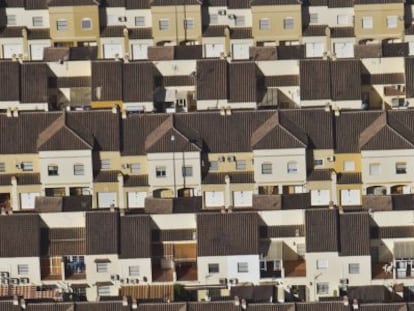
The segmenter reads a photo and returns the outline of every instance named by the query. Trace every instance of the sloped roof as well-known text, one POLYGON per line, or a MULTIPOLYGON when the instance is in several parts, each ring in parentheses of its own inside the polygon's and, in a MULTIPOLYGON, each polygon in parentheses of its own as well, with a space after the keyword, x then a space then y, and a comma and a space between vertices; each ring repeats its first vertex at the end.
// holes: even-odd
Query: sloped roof
POLYGON ((98 211, 96 212, 86 212, 86 252, 88 255, 99 254, 118 254, 119 219, 119 214, 116 212, 98 211))
POLYGON ((123 93, 123 98, 124 102, 134 102, 153 101, 153 94, 155 85, 154 80, 155 76, 156 68, 152 62, 132 62, 123 64, 123 81, 122 85, 123 93))
POLYGON ((414 97, 414 57, 406 57, 405 60, 405 78, 406 94, 407 98, 411 98, 414 97))
POLYGON ((23 103, 47 103, 48 99, 48 86, 47 67, 46 63, 40 62, 25 62, 20 65, 20 101, 23 103))
POLYGON ((251 137, 251 141, 252 149, 275 149, 298 148, 306 148, 308 143, 306 134, 292 123, 289 119, 283 118, 277 111, 265 122, 255 130, 251 137))
POLYGON ((0 101, 19 101, 20 99, 19 91, 20 85, 19 83, 20 79, 20 67, 19 62, 7 61, 0 61, 0 85, 2 86, 0 89, 0 101))
POLYGON ((198 256, 220 256, 241 255, 258 254, 259 248, 259 234, 258 217, 257 213, 235 213, 227 214, 216 213, 212 214, 197 214, 197 240, 198 256))
POLYGON ((256 102, 258 94, 257 85, 257 70, 255 62, 249 62, 235 62, 229 64, 228 75, 229 73, 228 80, 229 78, 228 101, 231 102, 256 102))
POLYGON ((315 209, 305 211, 305 227, 306 231, 305 235, 306 239, 306 251, 311 253, 316 252, 339 252, 339 222, 338 211, 335 209, 315 209))
POLYGON ((348 213, 340 215, 340 256, 370 256, 370 218, 368 213, 348 213))
POLYGON ((99 60, 101 61, 92 61, 92 101, 122 100, 122 75, 123 63, 119 61, 112 61, 104 60, 106 61, 99 60))
POLYGON ((59 117, 42 132, 40 134, 37 140, 37 147, 38 151, 42 151, 73 150, 81 150, 86 149, 90 150, 93 149, 94 138, 86 129, 81 126, 73 119, 68 122, 66 117, 66 113, 64 111, 60 117, 59 117))
POLYGON ((72 302, 35 302, 31 303, 26 302, 26 310, 29 311, 74 311, 74 303, 72 302))
POLYGON ((226 60, 220 60, 197 60, 196 71, 197 72, 196 79, 196 86, 197 100, 220 99, 227 99, 228 89, 227 91, 228 69, 228 64, 226 60))
POLYGON ((349 306, 345 306, 343 302, 341 301, 333 301, 331 302, 302 302, 296 303, 296 311, 350 311, 349 306))
MULTIPOLYGON (((51 256, 77 255, 84 255, 86 251, 85 234, 85 228, 50 228, 47 230, 48 234, 48 255, 51 256)), ((41 242, 45 243, 46 241, 41 242)))
POLYGON ((120 247, 119 258, 151 258, 151 219, 149 215, 142 216, 128 215, 120 218, 120 247))

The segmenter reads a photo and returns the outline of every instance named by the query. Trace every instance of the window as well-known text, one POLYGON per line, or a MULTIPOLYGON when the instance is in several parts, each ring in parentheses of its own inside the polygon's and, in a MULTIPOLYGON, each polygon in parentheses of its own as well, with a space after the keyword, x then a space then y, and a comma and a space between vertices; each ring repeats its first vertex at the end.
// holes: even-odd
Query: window
POLYGON ((159 178, 165 178, 166 176, 166 167, 164 166, 158 166, 160 167, 156 167, 156 177, 159 178))
POLYGON ((263 175, 268 174, 272 174, 272 164, 270 163, 263 163, 261 167, 261 171, 263 175))
POLYGON ((314 159, 314 167, 319 167, 323 166, 323 159, 319 158, 315 158, 317 159, 314 159))
POLYGON ((266 271, 267 269, 267 262, 265 260, 261 260, 260 263, 260 270, 266 271))
POLYGON ((4 162, 0 162, 0 172, 5 172, 5 163, 4 162))
POLYGON ((21 165, 23 171, 33 171, 33 166, 32 162, 22 162, 21 165))
POLYGON ((192 177, 193 175, 193 170, 192 166, 184 166, 186 167, 182 167, 182 176, 185 177, 192 177))
POLYGON ((246 262, 239 262, 237 265, 238 269, 238 273, 247 273, 248 271, 248 263, 246 262))
POLYGON ((208 264, 208 272, 211 273, 219 273, 219 264, 215 263, 211 264, 208 264))
POLYGON ((187 29, 194 29, 194 20, 192 19, 185 19, 184 22, 184 28, 187 29))
POLYGON ((295 162, 288 162, 287 167, 287 173, 290 174, 296 174, 298 171, 297 167, 297 163, 295 162))
POLYGON ((355 162, 353 161, 344 161, 343 164, 343 170, 346 171, 354 171, 355 169, 355 162))
POLYGON ((407 166, 406 162, 397 162, 395 168, 396 174, 406 174, 407 172, 407 166))
POLYGON ((218 169, 218 161, 210 161, 209 171, 217 171, 218 169))
POLYGON ((283 28, 286 29, 293 29, 294 27, 294 19, 292 17, 288 17, 283 20, 283 28))
POLYGON ((101 263, 96 263, 96 272, 100 273, 104 273, 108 272, 108 263, 106 262, 99 262, 101 263))
POLYGON ((57 176, 59 175, 58 170, 58 166, 54 164, 50 165, 48 165, 48 176, 57 176))
POLYGON ((103 170, 107 170, 111 168, 111 164, 109 159, 102 159, 101 162, 101 169, 103 170))
POLYGON ((218 15, 216 14, 210 14, 209 17, 210 25, 217 25, 218 23, 218 15))
POLYGON ((135 19, 135 26, 138 27, 144 27, 145 25, 145 16, 136 16, 135 19))
POLYGON ((237 16, 235 19, 235 26, 245 26, 245 17, 243 16, 237 16))
POLYGON ((372 29, 373 27, 373 18, 371 17, 363 17, 362 20, 362 28, 365 29, 372 29))
POLYGON ((138 277, 140 275, 139 266, 129 266, 129 276, 136 277, 138 277))
POLYGON ((311 24, 316 23, 318 23, 318 14, 316 13, 310 13, 310 22, 311 24))
POLYGON ((349 274, 359 274, 360 272, 360 264, 358 263, 350 263, 348 269, 349 267, 349 274))
POLYGON ((68 24, 67 20, 58 20, 56 23, 56 27, 57 31, 66 31, 68 28, 68 24))
POLYGON ((328 260, 324 259, 318 259, 316 263, 316 268, 319 270, 327 269, 328 267, 328 260))
POLYGON ((322 283, 318 283, 316 284, 317 288, 317 294, 320 295, 327 295, 329 292, 329 283, 324 282, 322 283))
POLYGON ((337 24, 340 25, 348 25, 349 23, 349 16, 347 15, 337 15, 337 24))
POLYGON ((296 251, 299 256, 303 256, 305 255, 306 247, 305 243, 298 243, 296 249, 296 251))
POLYGON ((164 31, 162 30, 167 30, 169 27, 169 20, 165 19, 160 19, 159 22, 159 30, 164 31))
POLYGON ((240 160, 236 161, 236 170, 246 170, 246 161, 244 160, 240 160))
POLYGON ((83 176, 84 174, 84 165, 82 164, 75 164, 74 167, 74 175, 77 176, 83 176))
POLYGON ((84 260, 84 256, 64 256, 63 261, 64 259, 65 267, 65 274, 68 276, 79 273, 84 273, 86 270, 86 268, 84 260))
POLYGON ((18 274, 21 275, 28 275, 29 273, 29 268, 28 264, 19 264, 17 268, 18 268, 18 274))
POLYGON ((82 18, 81 24, 81 28, 83 29, 87 29, 87 30, 92 28, 92 23, 91 19, 87 18, 83 19, 82 18))
POLYGON ((131 173, 135 174, 139 174, 141 170, 141 167, 140 163, 131 163, 130 165, 130 169, 131 173))
POLYGON ((32 25, 35 27, 39 27, 43 26, 43 17, 41 16, 36 16, 32 18, 32 25))
POLYGON ((387 28, 397 28, 397 24, 398 18, 397 16, 388 16, 386 20, 387 26, 387 28))
POLYGON ((16 15, 7 15, 7 26, 15 26, 17 24, 16 19, 16 15))
POLYGON ((259 29, 264 30, 270 29, 270 20, 267 18, 263 18, 259 20, 259 29))
POLYGON ((110 294, 110 286, 98 286, 97 288, 97 292, 98 296, 109 296, 110 294))
POLYGON ((373 176, 375 176, 379 175, 380 171, 380 164, 378 163, 371 163, 369 166, 369 174, 373 176))

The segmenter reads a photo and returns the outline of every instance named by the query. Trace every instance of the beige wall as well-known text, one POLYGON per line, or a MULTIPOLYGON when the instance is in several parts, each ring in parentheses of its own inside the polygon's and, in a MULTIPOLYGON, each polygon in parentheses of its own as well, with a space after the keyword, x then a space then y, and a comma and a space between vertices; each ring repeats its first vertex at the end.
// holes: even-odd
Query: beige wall
POLYGON ((151 8, 152 18, 152 28, 154 40, 155 43, 166 41, 170 41, 179 42, 189 40, 201 41, 202 26, 201 15, 201 7, 198 5, 179 5, 175 6, 154 6, 151 8), (191 19, 194 21, 194 25, 193 29, 184 29, 184 19, 191 19), (169 24, 168 29, 160 30, 159 24, 160 20, 168 20, 169 24))
POLYGON ((355 15, 355 22, 354 24, 355 34, 358 40, 367 39, 371 38, 380 40, 384 39, 401 37, 404 31, 404 3, 389 3, 385 4, 354 5, 355 15), (371 29, 362 29, 362 23, 363 17, 372 17, 373 24, 371 29), (387 16, 397 16, 397 26, 394 28, 387 27, 387 16))
POLYGON ((53 7, 49 8, 50 30, 50 35, 53 41, 77 41, 96 41, 99 36, 99 28, 100 30, 98 7, 96 6, 65 6, 63 7, 53 7), (57 31, 57 21, 64 19, 68 21, 68 29, 65 31, 57 31), (81 21, 85 18, 91 19, 92 25, 91 29, 87 30, 81 28, 81 21))
POLYGON ((295 5, 285 5, 263 6, 252 6, 252 33, 255 41, 270 41, 293 40, 300 40, 302 33, 301 10, 301 4, 295 5), (259 29, 259 22, 261 18, 266 18, 270 20, 270 29, 259 29), (284 20, 286 17, 290 17, 294 19, 294 24, 292 29, 284 29, 284 20))
MULTIPOLYGON (((354 163, 354 168, 355 168, 353 172, 361 172, 361 155, 358 153, 342 153, 340 154, 335 154, 335 170, 338 174, 340 172, 345 172, 344 169, 344 162, 349 161, 353 161, 354 163)), ((349 171, 347 172, 351 172, 353 171, 349 171)))
POLYGON ((246 171, 253 171, 253 153, 208 153, 208 161, 218 161, 218 171, 210 171, 213 172, 230 172, 237 171, 241 172, 246 171), (246 165, 246 170, 236 170, 236 161, 245 161, 246 165), (223 158, 224 156, 225 161, 219 161, 217 160, 223 158), (235 161, 233 161, 233 157, 235 157, 235 161))

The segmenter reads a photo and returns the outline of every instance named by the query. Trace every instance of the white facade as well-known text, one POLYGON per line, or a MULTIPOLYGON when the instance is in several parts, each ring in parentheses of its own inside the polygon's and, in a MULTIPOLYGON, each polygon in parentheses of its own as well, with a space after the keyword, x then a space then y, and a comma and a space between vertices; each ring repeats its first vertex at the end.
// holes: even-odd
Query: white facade
MULTIPOLYGON (((0 272, 8 272, 8 279, 18 279, 19 284, 22 278, 29 278, 29 284, 34 284, 39 285, 41 284, 40 265, 40 261, 39 257, 15 257, 11 258, 3 257, 0 260, 0 272), (19 265, 27 265, 27 273, 19 273, 19 265)), ((11 282, 13 280, 8 280, 11 282)))

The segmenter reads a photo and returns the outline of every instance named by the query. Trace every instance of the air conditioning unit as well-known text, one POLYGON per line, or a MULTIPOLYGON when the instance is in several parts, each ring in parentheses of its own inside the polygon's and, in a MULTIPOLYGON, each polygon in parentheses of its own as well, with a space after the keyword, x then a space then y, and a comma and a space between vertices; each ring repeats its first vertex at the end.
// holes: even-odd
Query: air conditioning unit
POLYGON ((9 278, 9 272, 5 271, 1 272, 0 273, 0 277, 3 278, 9 278))
POLYGON ((4 278, 2 279, 1 280, 1 284, 4 285, 9 285, 9 279, 5 278, 4 278))
POLYGON ((227 18, 232 19, 236 19, 236 15, 235 14, 231 14, 227 16, 229 17, 227 18))
POLYGON ((11 284, 14 285, 19 285, 20 281, 18 278, 11 278, 11 284))
POLYGON ((125 163, 126 164, 122 164, 122 168, 124 169, 128 169, 129 168, 129 164, 125 163))
POLYGON ((120 283, 124 284, 125 283, 125 279, 123 278, 122 278, 118 281, 120 281, 120 283))
POLYGON ((335 157, 333 156, 328 156, 327 159, 328 162, 334 162, 335 161, 335 157))
POLYGON ((118 275, 111 275, 111 280, 114 281, 119 281, 120 280, 120 276, 118 275))
POLYGON ((225 278, 221 278, 220 277, 219 282, 221 285, 226 285, 227 283, 227 279, 225 278))
POLYGON ((219 15, 223 16, 226 15, 227 11, 226 13, 226 10, 219 10, 218 12, 218 16, 219 15))
POLYGON ((236 278, 232 278, 234 279, 229 279, 229 283, 232 284, 238 284, 238 279, 236 278))
POLYGON ((16 166, 17 169, 23 169, 23 164, 21 163, 17 163, 16 166))
POLYGON ((218 162, 225 162, 225 157, 223 156, 219 157, 218 158, 218 162))
POLYGON ((234 162, 236 160, 235 156, 228 156, 227 159, 228 162, 234 162))
POLYGON ((127 21, 127 17, 125 16, 121 16, 117 19, 121 22, 126 22, 127 21))
POLYGON ((340 279, 340 284, 343 285, 348 285, 349 283, 349 279, 340 279))
POLYGON ((23 284, 29 284, 30 283, 30 279, 26 277, 22 278, 20 278, 20 283, 23 284))

